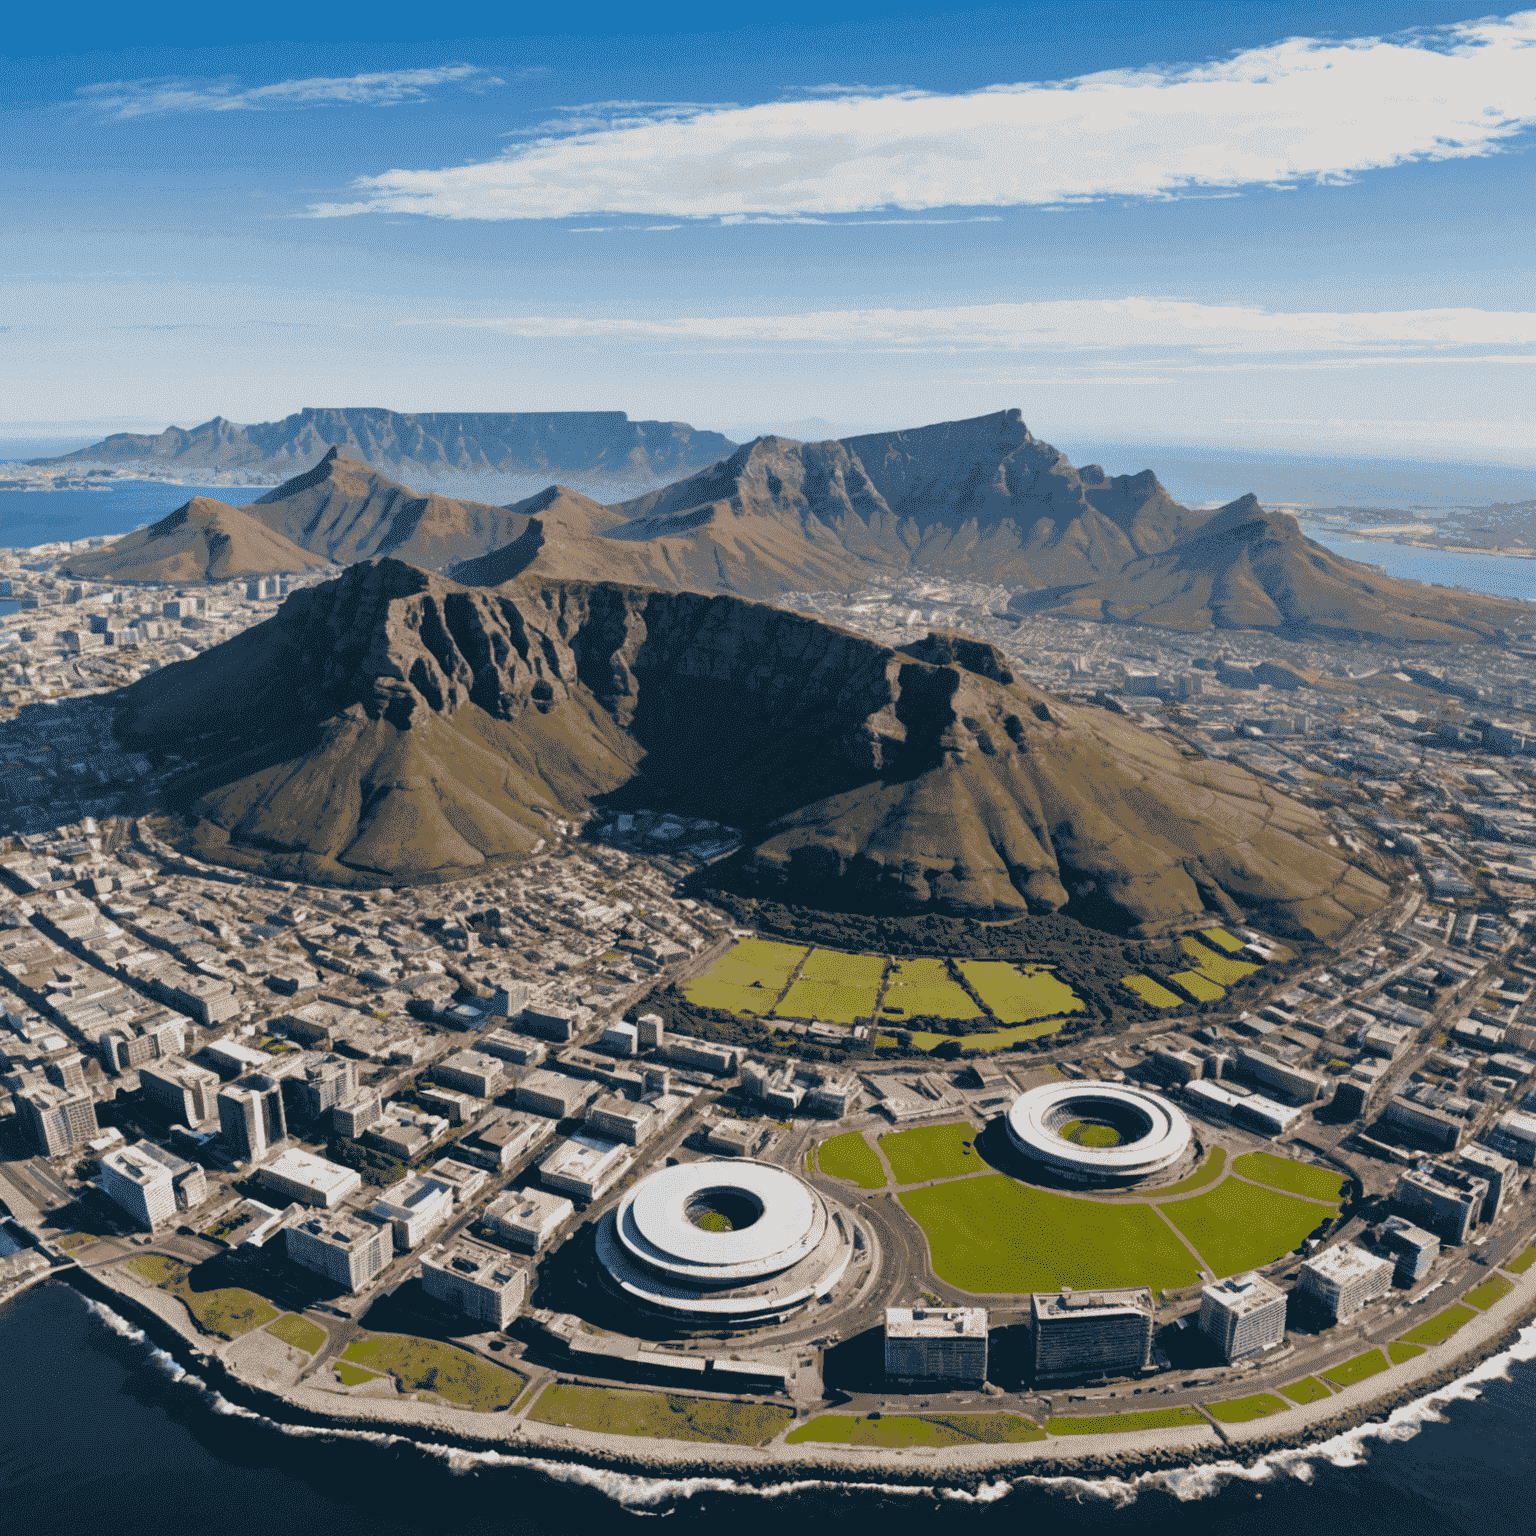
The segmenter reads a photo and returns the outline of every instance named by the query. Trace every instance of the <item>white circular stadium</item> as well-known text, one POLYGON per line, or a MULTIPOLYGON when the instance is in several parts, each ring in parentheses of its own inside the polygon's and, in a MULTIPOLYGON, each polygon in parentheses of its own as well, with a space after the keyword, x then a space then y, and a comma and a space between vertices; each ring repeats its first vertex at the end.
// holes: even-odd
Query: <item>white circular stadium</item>
POLYGON ((691 1162, 658 1170, 641 1181, 599 1225, 596 1236, 597 1257, 612 1287, 646 1310, 703 1323, 773 1321, 830 1292, 844 1274, 854 1254, 854 1227, 846 1213, 787 1170, 748 1159, 691 1162))
POLYGON ((1144 1090, 1116 1083, 1052 1083, 1027 1091, 1015 1101, 1005 1120, 1009 1137, 1019 1153, 1078 1183, 1118 1184, 1138 1181, 1176 1167, 1190 1153, 1193 1137, 1189 1122, 1175 1106, 1144 1090))

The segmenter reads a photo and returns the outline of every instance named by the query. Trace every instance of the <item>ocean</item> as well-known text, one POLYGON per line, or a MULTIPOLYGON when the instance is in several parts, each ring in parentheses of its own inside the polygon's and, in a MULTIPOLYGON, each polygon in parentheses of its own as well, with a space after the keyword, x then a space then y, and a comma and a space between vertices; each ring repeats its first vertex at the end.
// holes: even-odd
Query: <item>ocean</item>
POLYGON ((176 485, 157 481, 120 481, 100 491, 38 491, 0 490, 0 547, 18 548, 97 536, 115 537, 161 518, 198 495, 208 495, 234 505, 244 505, 267 493, 268 487, 176 485))
POLYGON ((6 1530, 40 1536, 104 1529, 118 1536, 269 1536, 478 1536, 509 1532, 556 1536, 664 1516, 673 1532, 730 1528, 738 1536, 778 1536, 797 1524, 854 1518, 892 1535, 1029 1530, 1039 1524, 1056 1533, 1283 1536, 1316 1529, 1362 1536, 1511 1536, 1531 1529, 1531 1489, 1536 1486, 1536 1328, 1528 1329, 1509 1359, 1480 1369, 1480 1379, 1449 1390, 1441 1406, 1400 1414, 1393 1429, 1353 1434, 1246 1474, 1204 1468, 1125 1481, 1076 1479, 999 1481, 978 1497, 807 1483, 764 1494, 717 1478, 687 1484, 444 1451, 381 1434, 288 1431, 229 1403, 187 1374, 125 1319, 60 1283, 34 1289, 0 1311, 0 1350, 7 1388, 0 1400, 0 1505, 6 1530))

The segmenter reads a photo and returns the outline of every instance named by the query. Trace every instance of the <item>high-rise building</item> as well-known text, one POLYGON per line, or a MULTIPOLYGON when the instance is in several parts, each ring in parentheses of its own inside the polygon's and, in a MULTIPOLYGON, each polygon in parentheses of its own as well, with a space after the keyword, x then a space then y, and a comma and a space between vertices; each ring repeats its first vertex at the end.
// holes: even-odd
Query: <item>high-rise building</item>
POLYGON ((33 1144, 41 1155, 52 1158, 66 1155, 100 1133, 93 1098, 88 1091, 66 1089, 44 1081, 15 1094, 16 1111, 33 1144))
POLYGON ((1287 1299, 1283 1290, 1256 1272, 1219 1281, 1203 1288, 1199 1322, 1200 1329, 1215 1345, 1227 1364, 1282 1341, 1285 1333, 1287 1299))
POLYGON ((353 1098, 357 1091, 357 1065, 354 1060, 335 1054, 316 1054, 309 1057, 300 1069, 287 1075, 282 1083, 287 1109, 297 1123, 310 1124, 326 1115, 337 1105, 353 1098))
POLYGON ((509 1261, 504 1253, 464 1238, 422 1257, 422 1285, 426 1294, 453 1307, 458 1312, 476 1322, 494 1329, 505 1329, 519 1311, 527 1292, 528 1270, 509 1261))
POLYGON ((220 1081, 216 1073, 187 1061, 180 1056, 170 1055, 139 1067, 140 1083, 147 1096, 169 1114, 171 1121, 195 1129, 216 1116, 220 1081))
POLYGON ((71 1091, 84 1091, 86 1087, 83 1058, 79 1052, 72 1052, 45 1062, 44 1070, 47 1080, 56 1086, 71 1091))
POLYGON ((888 1308, 885 1314, 884 1351, 886 1377, 903 1381, 933 1381, 954 1382, 978 1387, 985 1383, 988 1360, 988 1315, 984 1308, 952 1307, 888 1308))
POLYGON ((1148 1364, 1153 1336, 1154 1304, 1149 1288, 1079 1291, 1064 1288, 1060 1293, 1037 1293, 1032 1296, 1035 1380, 1041 1381, 1055 1378, 1130 1375, 1142 1371, 1148 1364))
POLYGON ((1462 1169, 1471 1174, 1486 1179, 1489 1185, 1489 1194, 1478 1219, 1484 1223, 1492 1222, 1501 1211, 1505 1196, 1515 1183, 1518 1165, 1512 1159, 1481 1144, 1475 1143, 1463 1149, 1458 1158, 1462 1169))
POLYGON ((102 1155, 101 1161, 100 1186, 143 1229, 151 1231, 157 1226, 174 1219, 178 1207, 171 1171, 158 1160, 145 1155, 138 1147, 113 1148, 102 1155))
POLYGON ((372 1087, 360 1090, 347 1102, 337 1104, 330 1111, 331 1126, 335 1134, 355 1140, 382 1118, 382 1102, 378 1088, 372 1087))
POLYGON ((359 1291, 382 1272, 393 1256, 393 1232, 388 1225, 380 1226, 354 1216, 317 1215, 286 1227, 285 1240, 288 1258, 353 1293, 359 1291))
POLYGON ((1382 1225, 1381 1234, 1382 1245, 1396 1255, 1394 1282, 1401 1286, 1411 1286, 1429 1272, 1440 1251, 1440 1243, 1435 1235, 1422 1229, 1401 1216, 1394 1215, 1388 1217, 1382 1225))
POLYGON ((666 1043, 666 1031, 664 1021, 660 1015, 653 1013, 639 1016, 636 1022, 639 1049, 662 1049, 666 1043))
POLYGON ((1297 1291, 1313 1300, 1335 1323, 1344 1321, 1369 1302, 1383 1295, 1390 1289, 1394 1268, 1392 1261, 1372 1254, 1354 1244, 1342 1244, 1324 1250, 1305 1262, 1301 1268, 1297 1291))
POLYGON ((287 1137, 287 1127, 280 1081, 257 1071, 221 1089, 217 1101, 221 1131, 226 1149, 232 1157, 254 1163, 263 1162, 273 1146, 287 1137))
POLYGON ((1445 1242, 1456 1245, 1466 1242, 1490 1199, 1489 1180, 1443 1164, 1431 1163, 1420 1168, 1407 1170, 1400 1176, 1392 1197, 1393 1212, 1435 1233, 1445 1242))

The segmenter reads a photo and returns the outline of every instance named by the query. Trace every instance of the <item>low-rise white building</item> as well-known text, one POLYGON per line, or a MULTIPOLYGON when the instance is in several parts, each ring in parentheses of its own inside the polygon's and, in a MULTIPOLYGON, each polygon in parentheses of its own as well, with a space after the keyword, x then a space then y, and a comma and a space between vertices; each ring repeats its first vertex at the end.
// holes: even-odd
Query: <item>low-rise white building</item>
POLYGON ((574 1206, 569 1198, 536 1190, 506 1191, 487 1205, 483 1220, 485 1230, 511 1246, 525 1252, 537 1253, 574 1213, 574 1206))
POLYGON ((361 1176, 355 1171, 297 1148, 289 1148, 270 1163, 260 1168, 257 1176, 260 1183, 284 1199, 329 1210, 336 1209, 349 1196, 361 1188, 361 1176))
POLYGON ((635 1155, 625 1144, 579 1130, 555 1146, 539 1164, 541 1181, 550 1189, 588 1201, 594 1200, 611 1186, 632 1164, 635 1155))
POLYGON ((396 1251, 406 1252, 416 1247, 449 1218, 454 1202, 456 1187, 450 1182, 425 1173, 410 1176, 388 1189, 370 1206, 370 1216, 392 1227, 396 1251))

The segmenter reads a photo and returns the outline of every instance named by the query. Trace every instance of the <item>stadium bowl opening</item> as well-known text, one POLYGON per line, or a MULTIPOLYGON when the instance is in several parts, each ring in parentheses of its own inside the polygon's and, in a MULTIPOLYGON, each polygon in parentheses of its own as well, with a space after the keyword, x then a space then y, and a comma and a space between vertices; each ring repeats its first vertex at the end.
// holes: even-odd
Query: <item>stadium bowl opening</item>
POLYGON ((1005 1118, 1009 1139, 1020 1155, 1075 1183, 1105 1185, 1120 1185, 1138 1182, 1173 1169, 1189 1156, 1193 1138, 1189 1123, 1174 1105, 1142 1089, 1116 1084, 1047 1084, 1020 1095, 1005 1118))

